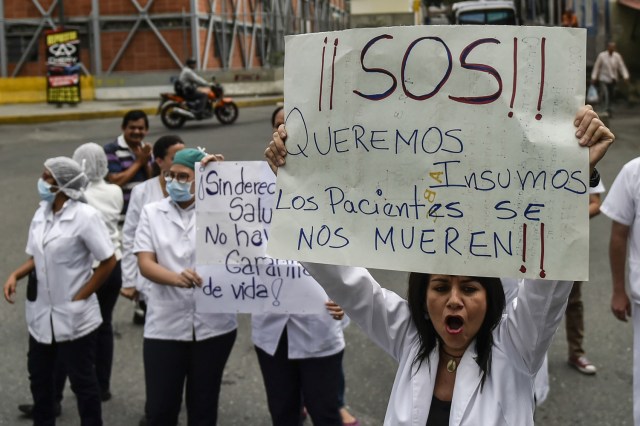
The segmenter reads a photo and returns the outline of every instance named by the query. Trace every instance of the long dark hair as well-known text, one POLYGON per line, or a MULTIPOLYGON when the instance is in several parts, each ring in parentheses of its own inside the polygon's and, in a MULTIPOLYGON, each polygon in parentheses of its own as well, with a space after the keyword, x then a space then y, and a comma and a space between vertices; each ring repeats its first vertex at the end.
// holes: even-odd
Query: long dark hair
MULTIPOLYGON (((502 285, 499 278, 481 277, 472 277, 478 281, 486 291, 487 303, 486 313, 482 324, 476 336, 475 348, 478 355, 476 361, 483 373, 481 384, 484 385, 485 379, 489 372, 493 342, 492 332, 499 323, 502 317, 506 302, 502 285)), ((427 291, 431 274, 411 272, 409 276, 408 297, 408 302, 412 319, 417 329, 420 348, 413 362, 420 367, 423 361, 429 362, 429 356, 438 342, 442 344, 441 338, 437 333, 432 323, 427 317, 428 313, 425 308, 427 291)))
POLYGON ((284 109, 284 107, 282 106, 277 106, 275 110, 273 112, 271 118, 271 123, 273 128, 275 128, 275 124, 277 115, 280 111, 284 109))

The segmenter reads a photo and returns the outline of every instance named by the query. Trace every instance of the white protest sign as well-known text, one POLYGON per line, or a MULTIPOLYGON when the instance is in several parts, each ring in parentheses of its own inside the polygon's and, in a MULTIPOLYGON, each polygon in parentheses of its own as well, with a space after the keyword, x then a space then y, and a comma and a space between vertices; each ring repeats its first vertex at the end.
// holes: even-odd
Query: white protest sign
POLYGON ((464 275, 583 280, 588 278, 588 150, 579 147, 573 124, 575 114, 584 101, 585 81, 585 31, 581 29, 493 26, 420 26, 364 29, 286 37, 285 106, 288 157, 286 166, 279 170, 277 200, 268 251, 273 257, 398 270, 464 275))
POLYGON ((205 168, 196 167, 196 257, 197 271, 203 278, 204 284, 196 297, 196 309, 201 312, 286 313, 327 313, 323 303, 328 300, 326 293, 298 262, 269 258, 265 253, 268 238, 275 192, 275 177, 266 162, 209 163, 205 168))

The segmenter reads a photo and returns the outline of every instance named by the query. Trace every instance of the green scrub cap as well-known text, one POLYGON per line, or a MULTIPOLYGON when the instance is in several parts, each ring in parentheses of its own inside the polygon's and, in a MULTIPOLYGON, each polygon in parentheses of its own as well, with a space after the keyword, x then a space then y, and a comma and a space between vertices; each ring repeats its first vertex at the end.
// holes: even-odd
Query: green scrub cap
POLYGON ((198 149, 188 148, 178 151, 175 155, 173 160, 173 164, 178 164, 191 168, 189 169, 195 170, 195 163, 199 161, 206 156, 206 153, 198 149))

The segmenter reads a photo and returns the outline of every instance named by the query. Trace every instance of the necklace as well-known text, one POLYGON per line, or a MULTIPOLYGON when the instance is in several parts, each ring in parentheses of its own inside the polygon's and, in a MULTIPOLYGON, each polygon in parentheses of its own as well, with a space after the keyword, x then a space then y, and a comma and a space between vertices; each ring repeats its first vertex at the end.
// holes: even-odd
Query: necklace
POLYGON ((451 358, 447 363, 446 368, 449 373, 454 373, 457 369, 458 363, 455 359, 460 359, 463 357, 461 356, 455 356, 447 352, 442 348, 441 347, 442 352, 451 358))

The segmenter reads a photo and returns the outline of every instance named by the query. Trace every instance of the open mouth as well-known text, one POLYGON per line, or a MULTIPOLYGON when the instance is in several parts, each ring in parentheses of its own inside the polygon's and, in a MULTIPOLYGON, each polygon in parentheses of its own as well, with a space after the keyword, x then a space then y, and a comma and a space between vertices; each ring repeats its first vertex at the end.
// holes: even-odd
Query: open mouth
POLYGON ((447 316, 445 319, 446 328, 448 333, 453 334, 457 334, 461 332, 463 328, 464 322, 461 316, 447 316))

